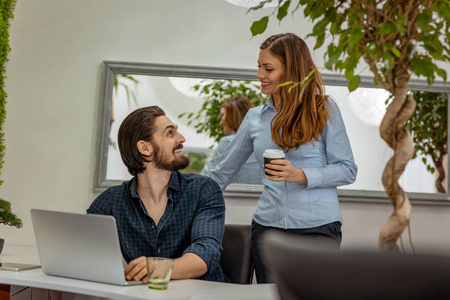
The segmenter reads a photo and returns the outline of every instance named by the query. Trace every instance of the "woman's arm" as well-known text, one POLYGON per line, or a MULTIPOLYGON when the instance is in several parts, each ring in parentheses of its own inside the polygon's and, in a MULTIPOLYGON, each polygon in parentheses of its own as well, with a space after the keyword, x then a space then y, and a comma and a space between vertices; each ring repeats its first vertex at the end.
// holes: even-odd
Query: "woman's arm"
POLYGON ((225 136, 220 140, 218 145, 213 155, 206 165, 204 167, 201 172, 201 175, 208 176, 212 175, 211 174, 211 170, 213 170, 216 166, 221 156, 231 141, 233 139, 228 136, 225 136))
POLYGON ((330 106, 329 119, 322 134, 325 145, 328 164, 316 168, 310 167, 301 169, 295 167, 287 160, 273 160, 271 164, 266 164, 266 171, 272 175, 277 175, 267 178, 273 181, 281 181, 301 183, 307 185, 307 188, 326 187, 334 187, 353 183, 356 179, 357 169, 353 156, 351 147, 342 117, 336 104, 333 100, 329 100, 330 106))
POLYGON ((253 141, 250 136, 249 120, 248 119, 250 113, 247 113, 237 132, 235 137, 225 149, 219 159, 215 168, 211 170, 210 177, 215 180, 223 191, 226 187, 232 181, 253 152, 253 141))

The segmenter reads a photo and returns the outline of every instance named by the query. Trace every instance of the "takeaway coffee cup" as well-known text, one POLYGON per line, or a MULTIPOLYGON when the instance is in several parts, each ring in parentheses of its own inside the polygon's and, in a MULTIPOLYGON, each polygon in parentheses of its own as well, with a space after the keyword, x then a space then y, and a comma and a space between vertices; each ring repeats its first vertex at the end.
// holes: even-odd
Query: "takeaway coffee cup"
MULTIPOLYGON (((278 159, 284 159, 285 155, 285 154, 282 150, 276 149, 267 149, 263 154, 264 162, 264 166, 269 163, 273 160, 278 159)), ((265 175, 268 176, 274 176, 272 175, 271 175, 266 172, 265 171, 265 175)))

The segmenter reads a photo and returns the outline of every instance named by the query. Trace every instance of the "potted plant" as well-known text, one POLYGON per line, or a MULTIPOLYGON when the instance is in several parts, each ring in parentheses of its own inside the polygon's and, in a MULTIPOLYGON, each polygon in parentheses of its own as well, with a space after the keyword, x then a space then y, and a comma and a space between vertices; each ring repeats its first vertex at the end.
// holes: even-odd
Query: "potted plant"
MULTIPOLYGON (((2 224, 17 227, 15 228, 19 228, 23 227, 22 220, 15 215, 11 210, 11 206, 10 202, 0 198, 0 224, 2 224)), ((1 254, 4 245, 4 241, 5 240, 0 237, 0 252, 1 254)))
MULTIPOLYGON (((6 116, 6 101, 7 95, 4 89, 5 69, 5 65, 8 60, 7 55, 10 50, 9 41, 9 27, 10 25, 9 20, 13 18, 13 12, 16 4, 16 0, 6 0, 0 2, 0 171, 4 162, 3 158, 5 149, 4 140, 4 135, 2 131, 3 122, 6 116)), ((0 198, 0 224, 14 226, 18 228, 22 227, 22 221, 15 215, 11 211, 11 204, 7 201, 0 198)), ((2 251, 4 243, 4 239, 0 238, 0 254, 2 251)), ((4 182, 0 179, 0 185, 4 182)))
MULTIPOLYGON (((408 82, 412 76, 424 76, 430 86, 438 75, 446 82, 447 76, 446 71, 437 65, 437 61, 450 62, 450 0, 387 0, 383 1, 365 0, 326 0, 322 1, 310 0, 291 1, 287 0, 278 0, 278 6, 272 14, 280 21, 287 15, 289 10, 295 12, 301 5, 305 16, 315 22, 313 30, 309 35, 316 39, 315 50, 328 42, 325 66, 330 70, 343 72, 349 83, 349 90, 353 92, 359 85, 362 79, 355 71, 361 58, 367 65, 374 77, 374 82, 392 94, 393 98, 380 126, 380 136, 395 152, 386 165, 382 177, 383 186, 393 206, 393 212, 381 230, 379 238, 379 246, 381 250, 398 250, 397 241, 409 223, 412 211, 412 207, 407 195, 398 182, 408 162, 415 152, 411 136, 405 124, 414 113, 417 103, 413 96, 408 93, 408 82)), ((251 29, 253 36, 265 32, 270 16, 265 16, 252 24, 251 29)), ((260 9, 270 0, 263 0, 259 5, 250 9, 260 9)))

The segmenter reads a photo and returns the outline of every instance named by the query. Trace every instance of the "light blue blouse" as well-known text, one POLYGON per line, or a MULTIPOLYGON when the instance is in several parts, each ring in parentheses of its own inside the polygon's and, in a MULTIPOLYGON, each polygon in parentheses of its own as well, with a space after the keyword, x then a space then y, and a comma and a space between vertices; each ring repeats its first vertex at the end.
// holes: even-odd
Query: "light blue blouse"
MULTIPOLYGON (((235 178, 231 181, 232 183, 251 184, 255 184, 262 185, 262 179, 265 177, 263 168, 259 165, 253 153, 245 163, 240 169, 235 178)), ((200 175, 210 176, 211 170, 215 168, 221 156, 230 142, 235 138, 236 134, 231 134, 220 139, 219 143, 213 155, 203 169, 200 175)))
MULTIPOLYGON (((298 183, 280 182, 274 182, 265 178, 262 180, 264 189, 253 217, 257 223, 266 226, 289 229, 312 228, 337 221, 342 222, 336 187, 352 183, 356 180, 357 169, 343 120, 339 110, 334 100, 328 99, 329 119, 318 141, 312 141, 286 153, 285 159, 289 160, 294 167, 303 169, 308 181, 308 185, 298 183)), ((216 167, 211 171, 210 177, 217 181, 223 190, 234 177, 250 155, 254 153, 257 161, 262 169, 264 164, 262 154, 267 149, 280 149, 272 140, 271 135, 270 124, 276 112, 269 99, 266 104, 250 109, 243 121, 235 137, 225 150, 218 162, 216 167)))

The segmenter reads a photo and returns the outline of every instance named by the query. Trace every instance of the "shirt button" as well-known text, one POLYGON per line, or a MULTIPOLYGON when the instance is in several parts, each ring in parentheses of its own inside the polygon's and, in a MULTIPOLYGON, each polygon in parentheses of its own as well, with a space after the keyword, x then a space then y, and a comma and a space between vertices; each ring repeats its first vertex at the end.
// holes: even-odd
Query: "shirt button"
POLYGON ((161 249, 158 249, 157 252, 160 253, 161 251, 161 249))
POLYGON ((151 228, 154 229, 155 227, 156 226, 152 225, 151 228))

